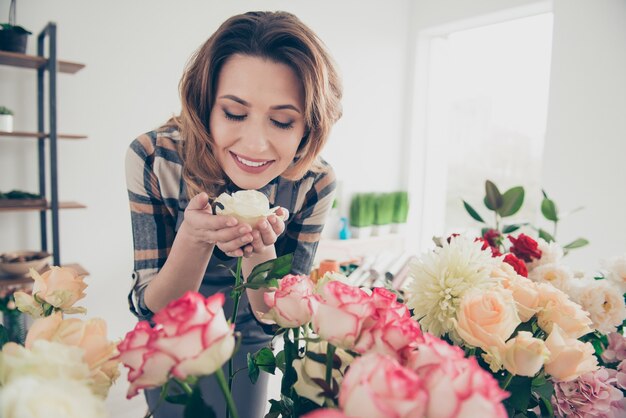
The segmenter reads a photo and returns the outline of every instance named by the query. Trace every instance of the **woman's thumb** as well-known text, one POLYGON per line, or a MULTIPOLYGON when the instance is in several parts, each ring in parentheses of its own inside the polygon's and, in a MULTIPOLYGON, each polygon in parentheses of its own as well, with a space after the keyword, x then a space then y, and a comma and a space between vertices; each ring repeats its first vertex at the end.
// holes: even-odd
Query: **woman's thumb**
POLYGON ((207 208, 209 199, 207 193, 203 192, 201 192, 193 197, 190 201, 187 207, 188 209, 195 210, 201 210, 207 208))

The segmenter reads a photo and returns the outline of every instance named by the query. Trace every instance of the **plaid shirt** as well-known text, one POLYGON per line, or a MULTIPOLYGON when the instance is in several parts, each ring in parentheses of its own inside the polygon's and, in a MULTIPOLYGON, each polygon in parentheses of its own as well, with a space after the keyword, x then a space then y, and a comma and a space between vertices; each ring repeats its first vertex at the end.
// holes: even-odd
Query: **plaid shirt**
MULTIPOLYGON (((182 160, 178 152, 180 138, 178 130, 165 127, 142 135, 132 142, 126 153, 126 178, 130 203, 134 248, 134 263, 133 284, 129 297, 130 310, 140 319, 150 319, 152 314, 143 301, 144 290, 150 281, 158 272, 165 262, 183 218, 188 201, 186 188, 182 176, 182 160)), ((294 253, 292 274, 309 274, 325 220, 332 206, 336 184, 334 172, 326 162, 322 161, 325 172, 308 172, 301 180, 293 181, 278 177, 259 190, 267 196, 271 206, 281 206, 287 208, 290 214, 285 230, 275 244, 277 256, 294 253)), ((204 276, 200 292, 210 294, 232 285, 234 280, 225 267, 233 268, 237 259, 226 256, 216 246, 204 276)), ((230 193, 238 189, 234 186, 230 186, 225 190, 230 193)))

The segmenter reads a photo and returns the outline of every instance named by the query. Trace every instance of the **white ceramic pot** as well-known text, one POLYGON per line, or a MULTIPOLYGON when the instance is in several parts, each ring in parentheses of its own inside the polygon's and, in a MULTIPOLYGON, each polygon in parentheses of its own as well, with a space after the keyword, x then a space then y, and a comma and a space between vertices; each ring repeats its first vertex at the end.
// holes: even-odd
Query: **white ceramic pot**
POLYGON ((367 238, 371 236, 372 234, 372 228, 371 226, 363 227, 357 227, 351 226, 350 229, 352 237, 353 238, 367 238))
POLYGON ((0 116, 0 131, 9 132, 13 132, 13 115, 9 115, 3 114, 1 115, 0 116))
POLYGON ((386 224, 384 225, 375 225, 373 231, 373 235, 376 236, 382 236, 389 235, 391 231, 391 224, 386 224))

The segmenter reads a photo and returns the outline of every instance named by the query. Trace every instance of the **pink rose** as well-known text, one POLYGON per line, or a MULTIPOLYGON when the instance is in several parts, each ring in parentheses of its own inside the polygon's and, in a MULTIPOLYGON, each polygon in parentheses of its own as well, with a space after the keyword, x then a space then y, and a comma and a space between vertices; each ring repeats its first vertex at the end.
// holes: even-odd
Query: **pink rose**
POLYGON ((423 417, 428 399, 428 394, 424 387, 422 380, 412 371, 403 367, 396 361, 390 357, 372 353, 358 358, 353 362, 345 376, 339 392, 339 405, 347 416, 363 418, 384 418, 423 417))
POLYGON ((266 304, 270 309, 267 313, 263 315, 263 318, 274 322, 283 328, 296 328, 310 322, 313 312, 313 284, 308 277, 304 276, 287 275, 280 280, 278 289, 264 293, 264 300, 266 304))
POLYGON ((397 313, 401 317, 406 317, 410 318, 410 313, 406 304, 398 302, 396 294, 384 288, 377 287, 374 288, 370 297, 375 310, 375 315, 385 311, 392 310, 397 313))
POLYGON ((376 323, 368 328, 364 328, 354 350, 359 353, 374 352, 390 356, 403 363, 419 342, 423 342, 422 332, 418 322, 411 318, 406 316, 400 316, 397 311, 392 309, 380 312, 376 323))
POLYGON ((177 363, 175 358, 154 348, 153 343, 157 337, 158 331, 152 328, 147 321, 142 321, 137 324, 133 330, 127 333, 124 340, 118 345, 119 357, 120 361, 129 369, 128 378, 130 385, 127 394, 127 398, 129 399, 137 395, 139 390, 146 388, 160 386, 167 382, 171 368, 177 363))
POLYGON ((228 325, 222 308, 225 298, 220 292, 206 299, 200 294, 195 292, 187 292, 183 297, 171 302, 154 316, 155 327, 153 328, 145 321, 138 323, 134 330, 128 333, 125 338, 118 346, 120 360, 129 368, 128 378, 131 384, 127 397, 135 396, 141 388, 159 386, 166 382, 170 374, 180 379, 185 379, 190 375, 199 376, 212 374, 232 356, 235 344, 233 332, 234 325, 228 325))
POLYGON ((497 382, 491 374, 481 368, 474 357, 464 359, 462 350, 428 334, 424 334, 425 342, 418 347, 411 355, 408 366, 420 376, 424 382, 430 396, 426 416, 430 418, 488 417, 507 418, 507 413, 501 402, 508 397, 508 393, 500 389, 497 382))
POLYGON ((364 322, 374 311, 374 307, 370 302, 370 296, 361 289, 336 281, 331 281, 325 285, 323 292, 324 296, 316 295, 317 307, 312 319, 313 330, 323 339, 338 347, 351 350, 360 335, 364 322))
POLYGON ((542 255, 542 251, 538 248, 538 244, 535 240, 528 236, 524 234, 518 234, 520 235, 516 238, 510 235, 508 237, 512 244, 513 244, 510 249, 510 252, 520 259, 526 262, 530 262, 536 259, 540 259, 542 255))

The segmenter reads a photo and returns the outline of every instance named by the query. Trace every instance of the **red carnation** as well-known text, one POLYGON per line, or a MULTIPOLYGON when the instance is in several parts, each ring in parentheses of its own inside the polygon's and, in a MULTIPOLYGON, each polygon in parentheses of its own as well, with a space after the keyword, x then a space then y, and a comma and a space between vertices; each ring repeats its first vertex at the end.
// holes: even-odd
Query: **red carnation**
POLYGON ((520 275, 528 278, 528 271, 525 263, 513 254, 507 253, 503 260, 505 262, 512 266, 519 276, 520 275))
POLYGON ((499 244, 501 235, 499 231, 495 229, 489 229, 483 234, 483 238, 489 243, 489 246, 497 248, 499 244))
POLYGON ((509 235, 508 238, 513 244, 509 251, 519 258, 526 262, 531 262, 535 259, 540 259, 542 255, 542 251, 538 249, 538 244, 535 240, 525 234, 521 234, 516 238, 509 235))
POLYGON ((497 246, 493 246, 484 238, 478 237, 473 241, 478 241, 483 243, 482 247, 481 248, 482 250, 486 250, 487 248, 491 248, 492 257, 497 257, 502 255, 499 250, 497 246))

